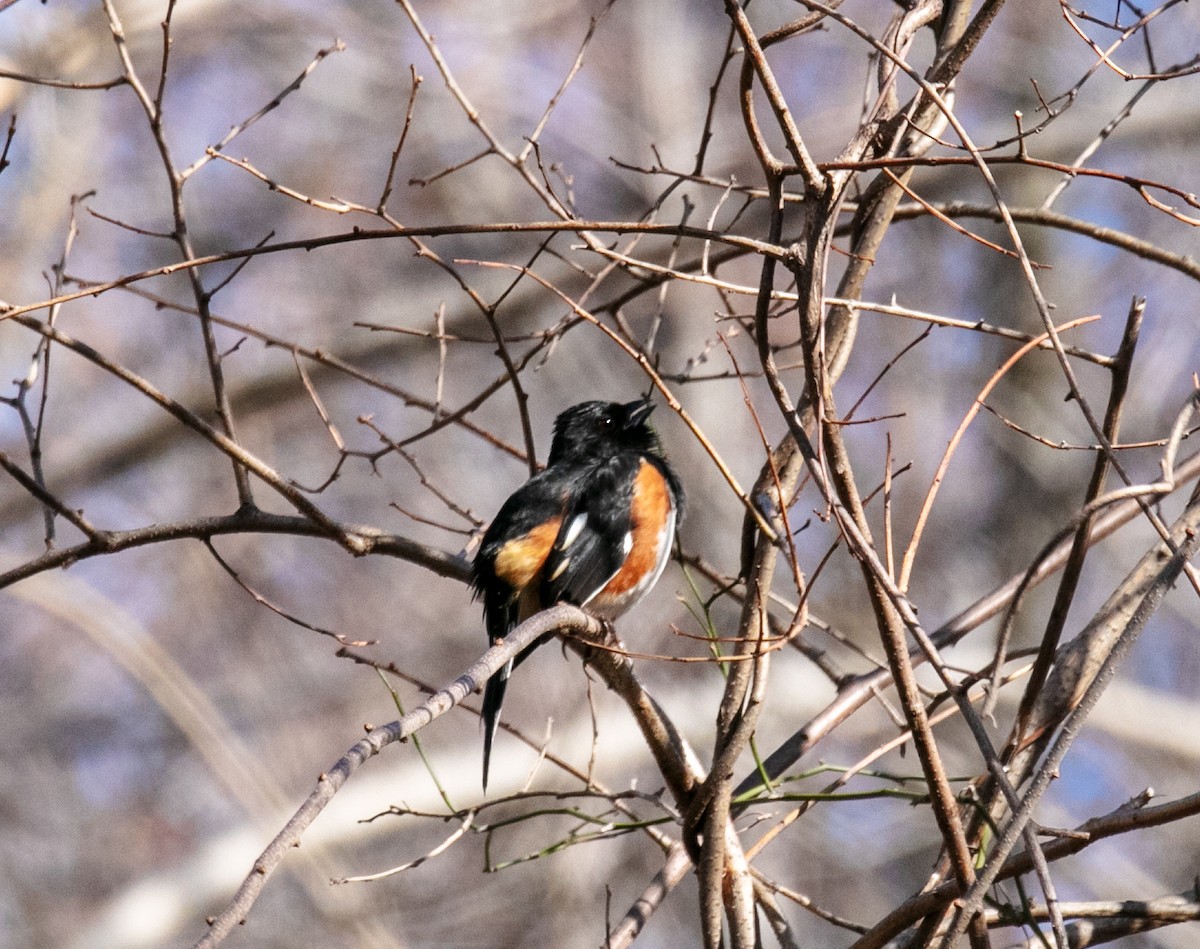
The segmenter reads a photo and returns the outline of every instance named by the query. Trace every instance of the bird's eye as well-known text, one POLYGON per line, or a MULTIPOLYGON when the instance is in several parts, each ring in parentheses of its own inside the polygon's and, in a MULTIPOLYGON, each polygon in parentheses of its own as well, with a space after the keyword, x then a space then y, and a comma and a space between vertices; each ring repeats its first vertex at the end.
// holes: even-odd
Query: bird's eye
POLYGON ((615 423, 614 419, 610 416, 601 416, 598 421, 598 426, 601 431, 609 431, 614 427, 615 423))

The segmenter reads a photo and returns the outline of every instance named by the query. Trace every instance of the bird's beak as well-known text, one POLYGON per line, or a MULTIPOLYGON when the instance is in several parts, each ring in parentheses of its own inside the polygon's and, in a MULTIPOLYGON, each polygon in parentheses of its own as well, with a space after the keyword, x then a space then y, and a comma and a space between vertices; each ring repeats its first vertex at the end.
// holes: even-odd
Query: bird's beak
POLYGON ((628 403, 623 406, 627 413, 627 427, 631 428, 643 424, 655 408, 654 404, 650 400, 650 396, 644 398, 633 402, 628 403))

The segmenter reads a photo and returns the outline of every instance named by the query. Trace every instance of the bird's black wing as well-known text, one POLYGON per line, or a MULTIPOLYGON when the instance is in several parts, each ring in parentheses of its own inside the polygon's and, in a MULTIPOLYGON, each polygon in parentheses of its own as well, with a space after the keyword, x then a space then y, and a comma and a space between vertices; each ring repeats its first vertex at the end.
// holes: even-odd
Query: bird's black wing
POLYGON ((519 600, 530 577, 539 575, 548 550, 560 531, 573 485, 574 479, 557 470, 547 469, 526 483, 507 499, 485 533, 472 567, 472 584, 476 598, 483 600, 486 628, 491 641, 502 639, 520 621, 519 600))
POLYGON ((548 605, 558 601, 583 606, 604 587, 621 568, 632 544, 630 512, 634 478, 640 462, 636 455, 621 454, 609 459, 590 473, 565 515, 557 537, 542 570, 542 600, 548 605))
MULTIPOLYGON (((472 584, 476 597, 483 600, 485 623, 490 644, 499 643, 524 618, 549 603, 540 602, 540 582, 546 557, 560 533, 568 500, 574 489, 578 473, 562 468, 551 468, 537 475, 516 491, 501 508, 486 532, 472 567, 472 584)), ((533 644, 488 680, 485 686, 482 712, 484 727, 483 788, 486 793, 492 747, 511 670, 541 643, 533 644)))

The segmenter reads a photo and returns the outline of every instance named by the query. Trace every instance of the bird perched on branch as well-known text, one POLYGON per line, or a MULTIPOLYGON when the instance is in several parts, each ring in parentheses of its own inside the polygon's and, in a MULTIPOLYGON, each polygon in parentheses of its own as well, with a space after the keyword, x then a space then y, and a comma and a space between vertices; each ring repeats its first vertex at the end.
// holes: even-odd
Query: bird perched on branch
MULTIPOLYGON (((683 503, 681 483, 662 453, 657 436, 646 422, 653 408, 648 398, 628 403, 585 401, 566 410, 557 417, 547 466, 508 498, 486 532, 473 565, 472 582, 476 599, 482 599, 487 633, 492 645, 504 640, 512 629, 539 611, 560 602, 573 604, 602 619, 611 620, 628 610, 652 588, 666 566, 683 503)), ((541 642, 537 642, 486 682, 483 701, 484 745, 482 781, 486 793, 491 750, 510 673, 541 642)))

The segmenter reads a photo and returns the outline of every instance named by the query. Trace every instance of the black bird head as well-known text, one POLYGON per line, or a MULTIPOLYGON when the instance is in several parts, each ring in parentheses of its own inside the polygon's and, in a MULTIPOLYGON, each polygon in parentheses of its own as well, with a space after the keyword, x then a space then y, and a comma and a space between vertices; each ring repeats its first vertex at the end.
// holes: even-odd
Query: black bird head
POLYGON ((577 404, 561 413, 556 419, 549 459, 550 466, 567 458, 573 461, 598 461, 624 451, 658 454, 660 450, 657 436, 646 422, 654 407, 648 397, 624 404, 599 401, 590 401, 577 404))

